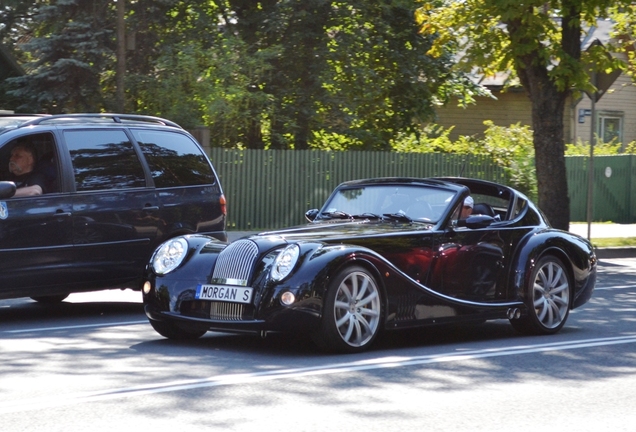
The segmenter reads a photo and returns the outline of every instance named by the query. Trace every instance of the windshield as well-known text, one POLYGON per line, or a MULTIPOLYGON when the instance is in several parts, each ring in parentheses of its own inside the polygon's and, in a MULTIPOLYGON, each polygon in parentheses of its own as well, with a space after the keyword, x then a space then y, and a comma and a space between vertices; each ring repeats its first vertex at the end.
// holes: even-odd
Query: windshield
POLYGON ((374 185, 362 187, 346 188, 338 190, 325 205, 318 216, 318 219, 373 217, 390 217, 429 223, 438 221, 454 195, 453 191, 439 188, 411 185, 374 185))

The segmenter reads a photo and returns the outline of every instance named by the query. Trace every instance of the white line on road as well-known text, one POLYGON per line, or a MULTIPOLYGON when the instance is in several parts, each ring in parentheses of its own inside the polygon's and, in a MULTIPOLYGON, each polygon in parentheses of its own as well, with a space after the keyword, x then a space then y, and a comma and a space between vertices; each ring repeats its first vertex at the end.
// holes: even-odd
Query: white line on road
POLYGON ((116 322, 108 323, 91 324, 79 325, 65 326, 51 327, 37 328, 14 330, 7 330, 3 333, 10 333, 14 334, 36 332, 40 333, 41 332, 78 329, 86 328, 109 327, 124 326, 131 325, 144 324, 148 324, 148 320, 143 320, 139 321, 116 322))
POLYGON ((622 289, 634 288, 636 286, 634 285, 615 285, 613 286, 607 286, 595 287, 595 291, 605 290, 622 289))
POLYGON ((288 369, 240 374, 219 375, 201 379, 176 381, 157 384, 114 389, 98 392, 51 396, 35 399, 0 402, 0 413, 31 411, 39 411, 46 408, 133 397, 162 393, 232 385, 249 384, 272 380, 289 379, 310 376, 329 375, 350 372, 431 364, 459 361, 466 361, 484 358, 588 348, 602 346, 636 343, 636 335, 541 344, 445 353, 432 355, 405 357, 404 356, 384 357, 344 363, 338 363, 304 368, 288 369))

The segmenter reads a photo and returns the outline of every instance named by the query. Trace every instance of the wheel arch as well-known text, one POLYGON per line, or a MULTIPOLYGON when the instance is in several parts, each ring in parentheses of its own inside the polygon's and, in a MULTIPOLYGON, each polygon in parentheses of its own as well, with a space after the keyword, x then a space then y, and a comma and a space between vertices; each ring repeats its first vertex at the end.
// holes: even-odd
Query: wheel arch
POLYGON ((512 290, 517 298, 525 299, 525 288, 530 282, 531 276, 537 262, 546 256, 553 256, 559 259, 563 264, 566 271, 571 291, 569 308, 572 308, 572 304, 575 293, 575 274, 574 264, 570 258, 568 252, 556 242, 553 242, 554 238, 545 234, 528 234, 526 241, 521 243, 519 248, 515 254, 514 263, 510 268, 510 278, 512 290))
POLYGON ((375 259, 370 255, 352 251, 347 255, 345 259, 336 266, 330 272, 329 279, 324 285, 325 295, 331 283, 332 278, 346 268, 355 265, 362 267, 370 272, 374 278, 381 294, 381 303, 384 315, 382 320, 383 328, 386 321, 386 313, 388 305, 388 297, 387 288, 383 277, 381 271, 376 264, 374 264, 375 259))

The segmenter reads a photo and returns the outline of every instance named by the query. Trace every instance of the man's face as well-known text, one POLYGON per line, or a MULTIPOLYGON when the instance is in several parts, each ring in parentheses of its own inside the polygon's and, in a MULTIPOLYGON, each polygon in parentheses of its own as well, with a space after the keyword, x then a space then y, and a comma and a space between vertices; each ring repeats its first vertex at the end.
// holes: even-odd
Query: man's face
POLYGON ((12 150, 9 165, 9 171, 15 175, 20 175, 28 173, 33 170, 34 162, 33 154, 26 149, 22 147, 17 147, 12 150))
POLYGON ((465 219, 472 214, 472 207, 465 205, 463 205, 460 216, 460 219, 465 219))

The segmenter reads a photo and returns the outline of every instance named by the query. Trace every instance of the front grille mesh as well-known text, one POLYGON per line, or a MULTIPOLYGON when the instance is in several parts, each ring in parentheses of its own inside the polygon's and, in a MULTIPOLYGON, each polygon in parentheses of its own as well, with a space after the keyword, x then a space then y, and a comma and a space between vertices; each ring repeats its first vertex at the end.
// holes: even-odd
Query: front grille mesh
POLYGON ((228 283, 246 286, 248 283, 251 272, 258 254, 258 249, 255 243, 250 240, 238 240, 225 248, 219 255, 212 276, 212 283, 228 283))
POLYGON ((239 321, 243 319, 245 306, 242 304, 237 303, 217 302, 210 302, 210 318, 216 320, 235 321, 239 321))
POLYGON ((185 316, 203 319, 210 319, 220 321, 239 321, 252 320, 254 317, 254 307, 251 305, 235 303, 200 300, 190 300, 182 302, 180 309, 181 314, 185 316))

